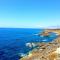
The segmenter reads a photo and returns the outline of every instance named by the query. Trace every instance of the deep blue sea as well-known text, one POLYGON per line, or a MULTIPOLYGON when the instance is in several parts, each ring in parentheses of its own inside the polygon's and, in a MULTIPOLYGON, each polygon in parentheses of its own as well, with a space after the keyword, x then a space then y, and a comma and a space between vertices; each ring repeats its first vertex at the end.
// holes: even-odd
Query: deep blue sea
POLYGON ((31 42, 49 42, 56 38, 56 34, 54 33, 50 33, 51 36, 49 37, 45 37, 34 35, 40 33, 41 33, 45 30, 41 29, 34 29, 20 28, 0 28, 0 60, 20 60, 18 59, 22 57, 19 55, 24 54, 25 54, 31 50, 32 49, 28 47, 27 48, 26 43, 31 42))

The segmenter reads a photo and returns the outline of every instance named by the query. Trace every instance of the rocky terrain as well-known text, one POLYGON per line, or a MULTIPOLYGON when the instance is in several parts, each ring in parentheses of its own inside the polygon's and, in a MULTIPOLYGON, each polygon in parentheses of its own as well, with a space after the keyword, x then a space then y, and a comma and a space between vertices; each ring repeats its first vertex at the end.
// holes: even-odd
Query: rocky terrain
MULTIPOLYGON (((28 53, 30 54, 26 56, 21 59, 22 60, 60 60, 60 52, 59 54, 60 50, 60 49, 58 51, 58 48, 60 48, 60 33, 60 29, 48 29, 44 31, 47 32, 53 32, 57 33, 58 37, 54 40, 52 42, 46 43, 42 42, 44 43, 37 43, 38 47, 34 49, 30 52, 28 53)), ((47 35, 45 34, 47 33, 43 34, 43 35, 47 35)))

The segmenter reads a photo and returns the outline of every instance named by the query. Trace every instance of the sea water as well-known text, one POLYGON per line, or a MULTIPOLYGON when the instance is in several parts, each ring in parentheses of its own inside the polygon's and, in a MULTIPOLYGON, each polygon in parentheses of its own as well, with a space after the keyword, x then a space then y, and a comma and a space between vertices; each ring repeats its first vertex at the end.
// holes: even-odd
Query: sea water
POLYGON ((42 33, 44 30, 42 29, 34 29, 30 28, 32 29, 28 28, 30 29, 26 28, 0 28, 0 60, 18 60, 22 57, 19 55, 24 54, 25 54, 31 50, 33 49, 26 46, 26 43, 35 42, 35 43, 38 42, 49 42, 56 38, 56 34, 54 33, 50 33, 51 36, 49 37, 38 36, 34 34, 42 33))

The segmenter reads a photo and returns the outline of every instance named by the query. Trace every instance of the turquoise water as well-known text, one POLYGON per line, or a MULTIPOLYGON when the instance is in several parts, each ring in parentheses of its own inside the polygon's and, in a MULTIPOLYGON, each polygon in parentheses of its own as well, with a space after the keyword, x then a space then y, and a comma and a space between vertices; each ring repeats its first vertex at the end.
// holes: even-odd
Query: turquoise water
POLYGON ((50 33, 50 35, 51 36, 47 37, 42 36, 34 35, 40 32, 41 33, 45 30, 39 29, 26 29, 22 28, 24 29, 14 28, 0 28, 0 60, 20 60, 18 59, 22 57, 19 55, 24 54, 25 54, 31 50, 33 49, 28 47, 27 48, 26 43, 33 42, 50 42, 56 38, 57 37, 55 33, 50 33))

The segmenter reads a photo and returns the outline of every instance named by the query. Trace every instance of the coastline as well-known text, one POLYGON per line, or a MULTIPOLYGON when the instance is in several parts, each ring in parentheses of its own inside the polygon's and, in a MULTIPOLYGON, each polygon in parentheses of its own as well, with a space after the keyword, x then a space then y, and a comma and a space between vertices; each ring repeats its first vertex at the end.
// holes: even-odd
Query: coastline
MULTIPOLYGON (((27 55, 27 56, 22 58, 21 60, 48 60, 48 59, 52 60, 50 59, 54 60, 53 55, 51 58, 50 56, 52 52, 56 51, 57 48, 60 47, 60 37, 58 36, 54 41, 47 43, 38 43, 36 44, 40 47, 38 49, 36 48, 34 49, 30 52, 28 53, 31 55, 27 55)), ((56 35, 60 35, 60 29, 46 29, 45 31, 50 32, 54 32, 58 34, 56 35)))

